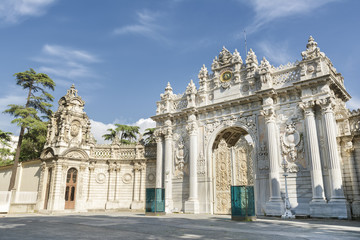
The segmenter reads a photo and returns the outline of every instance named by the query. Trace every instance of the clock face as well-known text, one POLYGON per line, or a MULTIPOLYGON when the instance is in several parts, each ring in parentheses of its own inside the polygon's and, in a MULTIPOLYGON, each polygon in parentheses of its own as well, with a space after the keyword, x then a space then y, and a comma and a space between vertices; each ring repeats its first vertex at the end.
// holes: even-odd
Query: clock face
POLYGON ((232 72, 228 71, 226 71, 222 73, 220 77, 221 82, 227 82, 231 80, 232 76, 232 72))

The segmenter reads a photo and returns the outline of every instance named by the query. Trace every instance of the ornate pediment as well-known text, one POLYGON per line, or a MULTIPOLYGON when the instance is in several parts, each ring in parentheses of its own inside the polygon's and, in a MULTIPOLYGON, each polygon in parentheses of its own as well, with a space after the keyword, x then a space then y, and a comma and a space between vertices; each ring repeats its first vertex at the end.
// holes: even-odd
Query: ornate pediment
POLYGON ((72 148, 68 150, 63 153, 62 156, 66 158, 77 159, 82 159, 86 160, 89 159, 88 154, 84 151, 81 149, 76 148, 72 148))

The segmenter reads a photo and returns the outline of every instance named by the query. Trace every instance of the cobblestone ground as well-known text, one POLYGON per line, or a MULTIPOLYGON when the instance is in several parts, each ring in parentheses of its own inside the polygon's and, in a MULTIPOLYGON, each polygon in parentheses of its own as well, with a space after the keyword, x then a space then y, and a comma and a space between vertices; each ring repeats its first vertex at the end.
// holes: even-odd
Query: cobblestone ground
POLYGON ((0 239, 14 239, 18 240, 23 239, 48 239, 52 240, 61 239, 261 239, 274 239, 278 240, 287 239, 339 239, 343 240, 352 239, 360 239, 360 221, 307 219, 286 220, 282 220, 278 218, 259 218, 253 222, 237 222, 229 220, 231 216, 213 215, 172 214, 164 216, 146 216, 142 213, 130 212, 121 212, 113 213, 104 212, 100 213, 68 214, 44 215, 37 214, 11 215, 4 215, 0 216, 0 239))

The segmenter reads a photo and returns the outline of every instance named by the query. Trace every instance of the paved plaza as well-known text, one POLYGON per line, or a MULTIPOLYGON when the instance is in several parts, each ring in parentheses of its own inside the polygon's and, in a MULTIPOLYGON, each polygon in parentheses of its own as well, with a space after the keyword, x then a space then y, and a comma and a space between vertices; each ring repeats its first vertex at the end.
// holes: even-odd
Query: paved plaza
POLYGON ((308 219, 282 220, 278 218, 259 218, 253 222, 239 222, 231 221, 229 215, 203 215, 181 214, 171 214, 164 216, 147 216, 139 212, 123 212, 109 213, 102 212, 100 213, 68 214, 45 215, 37 214, 31 214, 1 215, 0 220, 0 239, 49 239, 53 240, 60 239, 261 239, 324 239, 328 240, 333 239, 360 239, 360 221, 354 221, 325 219, 308 219))

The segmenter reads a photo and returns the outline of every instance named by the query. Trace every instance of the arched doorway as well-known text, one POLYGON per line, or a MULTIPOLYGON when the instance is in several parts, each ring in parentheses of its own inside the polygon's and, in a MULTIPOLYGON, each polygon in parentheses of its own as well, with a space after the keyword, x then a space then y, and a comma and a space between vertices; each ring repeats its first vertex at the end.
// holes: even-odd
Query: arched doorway
POLYGON ((227 128, 218 133, 212 146, 214 177, 214 214, 231 214, 231 186, 243 186, 245 187, 252 186, 252 194, 246 195, 246 206, 248 201, 254 202, 254 196, 253 192, 254 180, 253 161, 252 156, 253 146, 251 137, 245 130, 239 127, 230 127, 232 128, 227 128))
POLYGON ((70 168, 67 173, 66 183, 65 198, 65 209, 74 209, 75 207, 76 190, 77 176, 77 170, 74 168, 70 168))

